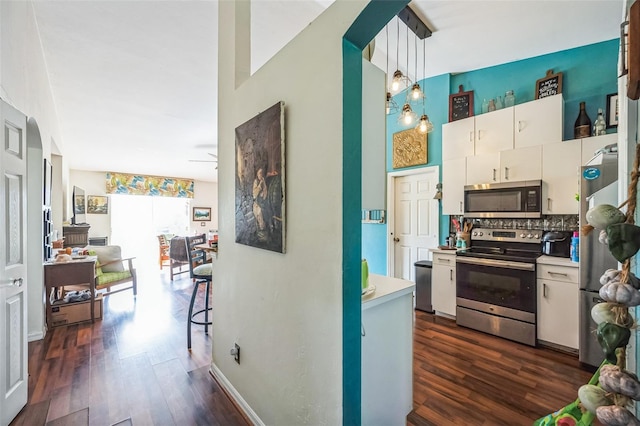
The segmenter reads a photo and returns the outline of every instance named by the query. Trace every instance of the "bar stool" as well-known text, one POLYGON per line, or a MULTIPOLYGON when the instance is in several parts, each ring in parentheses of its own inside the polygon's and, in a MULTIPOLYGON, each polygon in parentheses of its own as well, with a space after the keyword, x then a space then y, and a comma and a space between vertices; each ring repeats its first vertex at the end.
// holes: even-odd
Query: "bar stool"
POLYGON ((209 311, 213 310, 209 305, 209 295, 212 278, 212 263, 206 263, 206 253, 202 250, 195 248, 195 245, 206 243, 206 238, 204 234, 194 236, 190 236, 185 238, 187 253, 189 259, 190 277, 195 281, 189 307, 187 322, 187 348, 191 351, 191 330, 192 324, 200 325, 204 325, 205 334, 208 334, 208 328, 212 323, 212 319, 209 318, 209 311), (199 287, 204 284, 205 288, 205 303, 203 308, 194 312, 194 307, 199 287), (197 315, 204 313, 204 321, 196 320, 197 315))

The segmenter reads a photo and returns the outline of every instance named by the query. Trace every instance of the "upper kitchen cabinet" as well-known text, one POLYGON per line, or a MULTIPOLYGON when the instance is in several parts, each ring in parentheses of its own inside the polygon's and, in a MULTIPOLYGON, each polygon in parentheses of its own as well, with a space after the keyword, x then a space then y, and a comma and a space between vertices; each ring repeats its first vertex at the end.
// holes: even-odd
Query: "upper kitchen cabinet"
POLYGON ((515 106, 514 115, 515 128, 514 137, 514 147, 519 148, 563 141, 562 140, 564 104, 562 94, 556 95, 521 104, 515 106))
POLYGON ((514 115, 514 107, 510 107, 475 116, 475 155, 479 155, 495 153, 501 151, 513 149, 514 115))
POLYGON ((362 101, 362 208, 372 210, 386 210, 386 119, 385 104, 386 100, 385 73, 374 65, 367 61, 362 61, 362 101))
POLYGON ((466 157, 474 155, 475 131, 475 116, 448 123, 442 125, 442 157, 443 161, 466 157))
POLYGON ((608 145, 616 144, 618 139, 618 133, 605 134, 607 135, 595 136, 581 139, 582 143, 581 165, 585 165, 595 156, 598 151, 608 145))
POLYGON ((578 214, 579 204, 575 198, 576 194, 579 193, 581 140, 570 140, 542 145, 542 179, 543 183, 542 190, 542 213, 550 215, 578 214))
POLYGON ((515 149, 480 155, 467 158, 466 179, 467 185, 499 183, 528 180, 537 180, 541 179, 541 146, 535 147, 536 146, 519 149, 515 149))
POLYGON ((443 182, 442 205, 442 214, 447 215, 460 215, 464 214, 463 208, 464 198, 464 188, 466 181, 466 157, 443 161, 442 176, 443 182))

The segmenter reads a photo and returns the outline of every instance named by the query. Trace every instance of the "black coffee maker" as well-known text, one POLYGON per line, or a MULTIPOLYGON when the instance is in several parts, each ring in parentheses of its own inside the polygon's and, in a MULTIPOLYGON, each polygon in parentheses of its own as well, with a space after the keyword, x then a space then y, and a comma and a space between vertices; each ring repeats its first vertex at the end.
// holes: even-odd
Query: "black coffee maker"
POLYGON ((570 254, 571 240, 573 233, 572 231, 545 231, 541 239, 542 248, 542 252, 544 255, 569 258, 570 254))

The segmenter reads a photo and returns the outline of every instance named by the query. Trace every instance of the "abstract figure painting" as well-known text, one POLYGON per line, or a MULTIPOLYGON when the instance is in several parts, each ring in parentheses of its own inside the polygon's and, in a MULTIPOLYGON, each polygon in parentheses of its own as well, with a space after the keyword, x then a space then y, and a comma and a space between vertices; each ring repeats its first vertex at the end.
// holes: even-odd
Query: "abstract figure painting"
POLYGON ((236 181, 235 199, 236 215, 236 242, 247 245, 281 253, 285 252, 285 173, 284 160, 285 156, 284 141, 284 102, 279 102, 235 129, 236 181))

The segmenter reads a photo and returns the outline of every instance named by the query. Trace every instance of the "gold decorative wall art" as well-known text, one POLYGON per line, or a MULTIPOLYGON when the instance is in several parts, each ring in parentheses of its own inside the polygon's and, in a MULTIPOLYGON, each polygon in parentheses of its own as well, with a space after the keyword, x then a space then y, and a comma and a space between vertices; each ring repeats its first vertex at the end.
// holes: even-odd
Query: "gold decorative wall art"
POLYGON ((106 194, 123 194, 136 195, 161 196, 183 198, 194 198, 194 180, 188 179, 154 176, 126 174, 122 173, 106 172, 106 194))
POLYGON ((428 159, 427 154, 427 134, 422 134, 415 129, 410 129, 399 132, 393 134, 393 146, 392 167, 395 169, 418 165, 427 164, 428 159))

